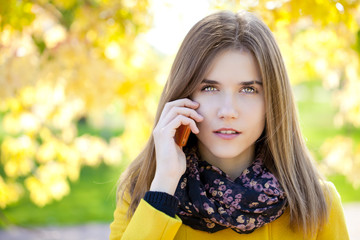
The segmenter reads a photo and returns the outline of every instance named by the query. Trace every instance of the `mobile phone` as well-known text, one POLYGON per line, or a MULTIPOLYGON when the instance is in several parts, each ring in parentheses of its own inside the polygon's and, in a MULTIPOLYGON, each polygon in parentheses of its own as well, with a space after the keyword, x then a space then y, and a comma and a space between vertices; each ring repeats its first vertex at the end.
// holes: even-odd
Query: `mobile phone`
POLYGON ((185 146, 189 137, 191 130, 189 125, 182 125, 176 130, 175 137, 175 142, 181 147, 185 146))

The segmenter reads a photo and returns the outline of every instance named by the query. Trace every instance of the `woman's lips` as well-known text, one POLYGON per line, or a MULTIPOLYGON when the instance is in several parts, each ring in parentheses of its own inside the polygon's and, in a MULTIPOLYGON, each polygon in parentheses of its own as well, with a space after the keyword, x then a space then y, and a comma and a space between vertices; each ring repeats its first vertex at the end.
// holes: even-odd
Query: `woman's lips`
POLYGON ((222 129, 215 130, 214 133, 217 136, 225 140, 230 140, 235 138, 241 134, 242 133, 234 129, 230 128, 220 128, 222 129))

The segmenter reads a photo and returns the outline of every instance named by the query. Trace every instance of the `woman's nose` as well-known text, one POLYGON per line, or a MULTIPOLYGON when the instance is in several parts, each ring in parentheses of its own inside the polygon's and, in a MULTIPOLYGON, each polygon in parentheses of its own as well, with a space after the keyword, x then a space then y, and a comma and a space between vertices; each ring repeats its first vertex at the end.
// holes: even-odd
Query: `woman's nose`
POLYGON ((229 96, 225 97, 224 97, 223 101, 219 101, 218 104, 220 105, 218 108, 218 112, 217 114, 219 118, 224 119, 235 119, 239 117, 239 114, 236 102, 234 98, 229 96))

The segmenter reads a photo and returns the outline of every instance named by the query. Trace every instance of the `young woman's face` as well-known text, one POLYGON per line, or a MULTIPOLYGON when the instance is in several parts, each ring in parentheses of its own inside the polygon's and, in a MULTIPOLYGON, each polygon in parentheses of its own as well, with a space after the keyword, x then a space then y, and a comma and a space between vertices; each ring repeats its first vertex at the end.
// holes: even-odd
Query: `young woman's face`
POLYGON ((209 156, 222 159, 233 158, 253 157, 255 142, 261 135, 265 124, 265 108, 264 93, 262 85, 262 81, 258 66, 254 57, 250 52, 243 50, 228 50, 219 54, 214 60, 212 67, 198 88, 191 97, 195 101, 199 103, 198 113, 204 117, 203 121, 197 124, 200 131, 197 135, 200 152, 202 156, 209 156))

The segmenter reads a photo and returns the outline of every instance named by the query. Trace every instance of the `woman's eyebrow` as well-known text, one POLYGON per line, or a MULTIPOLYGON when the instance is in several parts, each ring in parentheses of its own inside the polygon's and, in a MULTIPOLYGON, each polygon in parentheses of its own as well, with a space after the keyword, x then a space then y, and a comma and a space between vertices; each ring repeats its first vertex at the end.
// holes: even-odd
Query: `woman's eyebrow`
MULTIPOLYGON (((248 81, 240 82, 239 85, 246 85, 244 86, 257 84, 259 85, 262 85, 262 82, 260 81, 255 80, 251 81, 248 81)), ((200 83, 205 84, 203 83, 208 84, 218 84, 220 83, 214 80, 205 79, 200 83)))
POLYGON ((219 84, 219 82, 212 80, 204 79, 204 81, 203 79, 201 83, 204 84, 204 83, 207 84, 219 84))
POLYGON ((252 85, 257 84, 262 86, 262 82, 254 80, 252 81, 248 81, 240 82, 239 85, 252 85))

